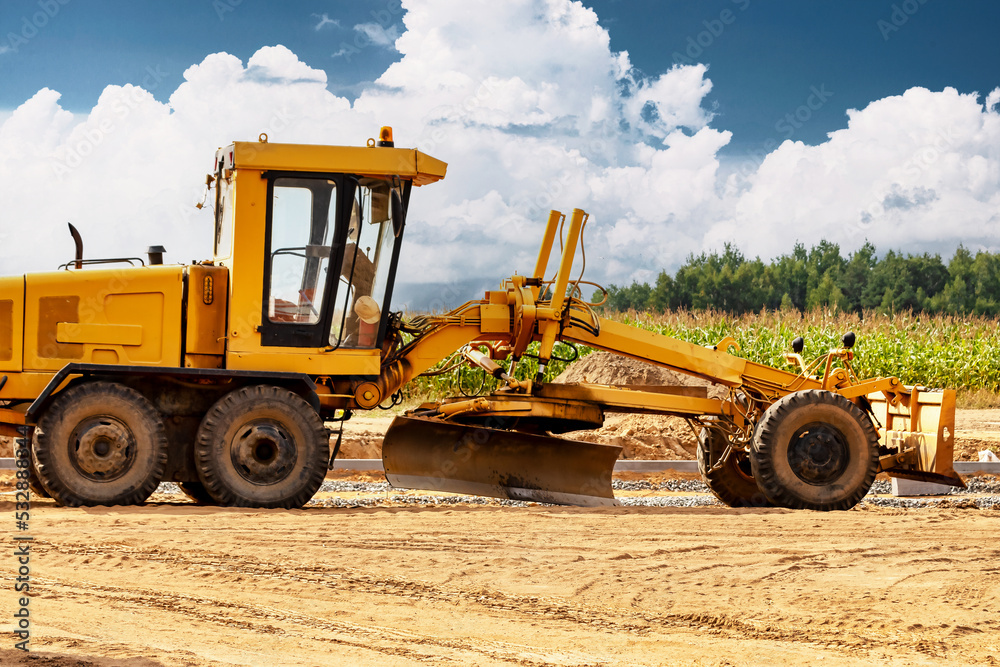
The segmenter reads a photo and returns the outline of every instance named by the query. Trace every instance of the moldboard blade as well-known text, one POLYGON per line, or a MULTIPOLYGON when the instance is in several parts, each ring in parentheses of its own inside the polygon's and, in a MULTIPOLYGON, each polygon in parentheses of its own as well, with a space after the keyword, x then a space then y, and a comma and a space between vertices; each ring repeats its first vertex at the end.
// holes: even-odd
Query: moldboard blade
POLYGON ((614 465, 621 451, 620 447, 465 425, 418 417, 396 417, 385 436, 382 451, 386 477, 393 487, 408 488, 558 504, 586 506, 616 506, 611 483, 614 465))

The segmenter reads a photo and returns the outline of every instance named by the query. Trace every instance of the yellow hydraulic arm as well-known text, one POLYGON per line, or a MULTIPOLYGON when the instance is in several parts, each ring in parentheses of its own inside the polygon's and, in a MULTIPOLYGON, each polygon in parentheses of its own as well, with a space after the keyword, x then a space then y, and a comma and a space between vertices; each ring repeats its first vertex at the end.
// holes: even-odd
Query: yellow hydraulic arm
MULTIPOLYGON (((465 362, 478 366, 502 381, 501 389, 477 400, 457 399, 424 408, 423 417, 480 424, 502 417, 517 425, 559 432, 558 423, 599 425, 605 410, 676 414, 720 434, 726 452, 715 466, 725 465, 727 457, 746 456, 754 446, 755 429, 762 421, 775 422, 772 406, 803 411, 791 401, 833 402, 838 408, 819 407, 817 414, 847 410, 880 441, 876 465, 889 473, 962 485, 951 464, 954 423, 954 391, 928 392, 905 386, 896 378, 858 379, 851 368, 853 338, 807 367, 797 355, 788 355, 801 366, 794 372, 773 368, 729 354, 736 341, 728 337, 710 349, 599 317, 579 293, 582 280, 569 280, 576 251, 587 221, 587 214, 576 208, 568 221, 559 211, 551 212, 532 276, 514 276, 479 302, 470 302, 441 316, 420 316, 402 329, 414 338, 386 358, 379 384, 380 394, 387 396, 461 347, 465 362), (542 376, 557 341, 586 345, 703 378, 729 388, 729 398, 720 400, 688 390, 587 385, 558 386, 542 384, 542 376), (534 343, 540 367, 535 380, 516 380, 516 365, 534 343), (544 279, 556 234, 562 231, 562 250, 555 278, 544 279), (496 360, 510 360, 506 371, 496 360)), ((848 448, 836 439, 847 428, 834 426, 795 436, 788 453, 789 460, 805 459, 800 468, 807 483, 822 486, 843 462, 848 448)))

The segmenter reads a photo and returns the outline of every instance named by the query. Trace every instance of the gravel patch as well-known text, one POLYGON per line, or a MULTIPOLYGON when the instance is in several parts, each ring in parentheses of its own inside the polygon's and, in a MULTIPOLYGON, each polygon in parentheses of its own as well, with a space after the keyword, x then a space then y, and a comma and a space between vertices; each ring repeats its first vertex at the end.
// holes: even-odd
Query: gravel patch
POLYGON ((903 498, 905 497, 875 498, 865 497, 858 506, 880 507, 887 508, 919 509, 1000 509, 1000 495, 986 496, 956 499, 949 497, 903 498))
POLYGON ((652 482, 644 480, 626 481, 616 479, 612 481, 612 488, 616 491, 664 491, 679 492, 702 493, 709 493, 708 487, 701 480, 669 480, 658 482, 652 482))
MULTIPOLYGON (((386 482, 365 482, 326 480, 318 491, 326 493, 354 493, 383 494, 376 497, 350 498, 314 498, 306 504, 311 507, 355 508, 395 505, 425 506, 472 505, 503 507, 522 507, 545 505, 540 503, 462 495, 458 496, 444 496, 431 494, 413 495, 389 494, 395 490, 386 482)), ((1000 478, 993 475, 967 478, 968 489, 955 488, 947 496, 909 497, 891 497, 891 481, 876 480, 867 496, 859 503, 859 507, 911 509, 953 508, 958 509, 1000 509, 1000 478)), ((618 497, 619 505, 626 507, 692 507, 723 506, 710 494, 706 485, 699 480, 633 481, 613 480, 612 487, 615 491, 654 491, 691 494, 697 495, 618 497)), ((171 482, 162 482, 156 493, 173 495, 182 493, 178 485, 171 482)))

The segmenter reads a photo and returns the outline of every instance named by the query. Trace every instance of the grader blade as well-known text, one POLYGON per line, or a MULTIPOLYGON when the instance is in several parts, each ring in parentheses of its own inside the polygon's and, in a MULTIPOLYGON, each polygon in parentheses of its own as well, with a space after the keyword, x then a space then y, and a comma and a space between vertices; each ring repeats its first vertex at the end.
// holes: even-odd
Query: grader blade
POLYGON ((383 440, 383 461, 387 479, 393 487, 418 489, 578 506, 616 506, 611 484, 613 468, 621 449, 617 446, 581 442, 517 432, 456 424, 439 420, 416 417, 396 417, 383 440))

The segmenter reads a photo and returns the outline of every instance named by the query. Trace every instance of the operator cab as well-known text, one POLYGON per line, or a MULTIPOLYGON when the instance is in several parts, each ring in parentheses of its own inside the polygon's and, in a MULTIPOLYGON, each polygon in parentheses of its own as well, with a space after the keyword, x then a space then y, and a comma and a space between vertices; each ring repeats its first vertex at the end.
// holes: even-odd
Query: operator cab
POLYGON ((334 347, 375 347, 382 313, 390 295, 389 281, 397 262, 399 245, 396 230, 402 232, 404 212, 403 201, 409 189, 388 179, 364 178, 339 175, 333 178, 277 177, 269 181, 270 208, 267 223, 265 281, 266 320, 262 328, 266 341, 295 345, 300 338, 313 340, 312 328, 318 326, 323 338, 319 344, 334 347), (330 314, 329 321, 324 322, 326 312, 330 314))
POLYGON ((411 186, 440 180, 447 165, 415 150, 394 149, 389 128, 383 128, 381 140, 364 148, 268 144, 264 136, 259 144, 237 143, 218 152, 216 170, 215 260, 222 265, 230 263, 235 271, 243 268, 253 244, 238 241, 249 236, 247 227, 261 218, 257 200, 246 206, 245 193, 263 200, 263 217, 257 249, 260 321, 256 328, 261 346, 336 349, 378 349, 384 336, 411 186))

